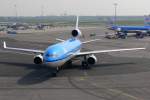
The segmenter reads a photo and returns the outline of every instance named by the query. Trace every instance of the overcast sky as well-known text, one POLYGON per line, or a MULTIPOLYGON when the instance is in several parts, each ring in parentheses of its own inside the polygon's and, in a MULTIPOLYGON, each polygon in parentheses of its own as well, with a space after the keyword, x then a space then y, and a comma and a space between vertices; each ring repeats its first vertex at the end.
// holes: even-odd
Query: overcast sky
POLYGON ((42 14, 42 8, 43 10, 44 15, 62 15, 62 14, 66 13, 69 15, 110 15, 110 16, 114 15, 114 3, 118 3, 117 10, 117 14, 120 15, 141 15, 150 14, 150 0, 0 0, 0 16, 15 16, 16 14, 16 9, 17 11, 17 15, 20 16, 38 16, 42 14), (16 4, 16 8, 15 6, 16 4))

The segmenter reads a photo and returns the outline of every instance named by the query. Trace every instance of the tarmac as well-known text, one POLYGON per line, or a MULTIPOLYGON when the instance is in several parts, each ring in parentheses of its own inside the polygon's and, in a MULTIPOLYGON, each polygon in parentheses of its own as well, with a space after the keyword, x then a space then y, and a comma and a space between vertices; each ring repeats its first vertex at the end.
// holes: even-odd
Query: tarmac
MULTIPOLYGON (((15 51, 13 52, 3 49, 1 43, 0 50, 0 100, 150 100, 150 44, 150 37, 146 37, 143 39, 137 39, 133 37, 130 37, 126 39, 106 39, 103 37, 94 36, 96 37, 90 37, 89 35, 91 32, 96 33, 99 35, 104 35, 105 29, 97 27, 87 28, 85 27, 80 29, 83 31, 84 37, 83 41, 98 38, 102 40, 97 41, 87 44, 83 45, 83 51, 111 49, 127 48, 138 47, 146 47, 146 50, 135 51, 119 52, 110 53, 96 54, 98 61, 96 65, 92 65, 90 70, 84 70, 80 69, 80 61, 73 62, 73 66, 68 66, 60 71, 59 72, 57 77, 52 77, 52 69, 43 65, 34 65, 33 60, 34 54, 27 54, 23 52, 20 53, 15 51)), ((58 42, 55 38, 67 39, 72 28, 64 29, 59 30, 55 29, 55 31, 45 31, 37 33, 33 32, 29 33, 19 33, 15 35, 1 35, 0 38, 1 41, 6 41, 8 46, 27 48, 44 50, 48 46, 58 42)))

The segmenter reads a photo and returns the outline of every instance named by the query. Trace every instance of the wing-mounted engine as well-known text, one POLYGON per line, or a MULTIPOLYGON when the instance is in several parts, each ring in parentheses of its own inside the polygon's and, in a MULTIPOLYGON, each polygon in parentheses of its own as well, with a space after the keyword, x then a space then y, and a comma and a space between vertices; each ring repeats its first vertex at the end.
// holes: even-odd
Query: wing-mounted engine
POLYGON ((82 34, 80 30, 78 29, 74 29, 76 30, 72 30, 71 35, 74 37, 78 37, 82 36, 82 34))
POLYGON ((121 29, 120 27, 115 30, 119 32, 123 30, 121 29))
POLYGON ((97 59, 95 55, 90 55, 87 59, 87 63, 92 65, 96 63, 97 61, 97 59))
POLYGON ((38 56, 37 54, 34 58, 34 63, 37 64, 42 64, 43 62, 43 57, 40 53, 38 56))

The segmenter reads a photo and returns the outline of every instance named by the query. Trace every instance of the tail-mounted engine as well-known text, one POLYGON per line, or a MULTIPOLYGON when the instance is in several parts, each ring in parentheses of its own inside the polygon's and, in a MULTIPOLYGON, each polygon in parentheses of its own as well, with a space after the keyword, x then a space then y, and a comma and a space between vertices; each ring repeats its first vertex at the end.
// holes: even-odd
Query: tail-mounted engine
POLYGON ((95 55, 90 55, 87 59, 88 64, 91 64, 92 65, 96 63, 97 61, 97 59, 95 55))
POLYGON ((43 62, 43 57, 40 53, 38 56, 37 54, 34 58, 34 63, 37 64, 42 64, 43 62))
POLYGON ((73 37, 78 37, 82 35, 81 31, 78 29, 72 30, 72 33, 71 33, 73 37))

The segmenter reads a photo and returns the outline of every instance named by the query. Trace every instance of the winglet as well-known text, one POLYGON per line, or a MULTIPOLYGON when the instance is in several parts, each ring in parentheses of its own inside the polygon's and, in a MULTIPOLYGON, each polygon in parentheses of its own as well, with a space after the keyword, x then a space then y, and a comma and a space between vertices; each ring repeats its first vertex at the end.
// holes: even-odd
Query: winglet
POLYGON ((3 45, 3 47, 6 48, 6 42, 4 40, 3 45))
POLYGON ((77 16, 76 23, 76 29, 78 29, 79 20, 79 16, 77 16))

